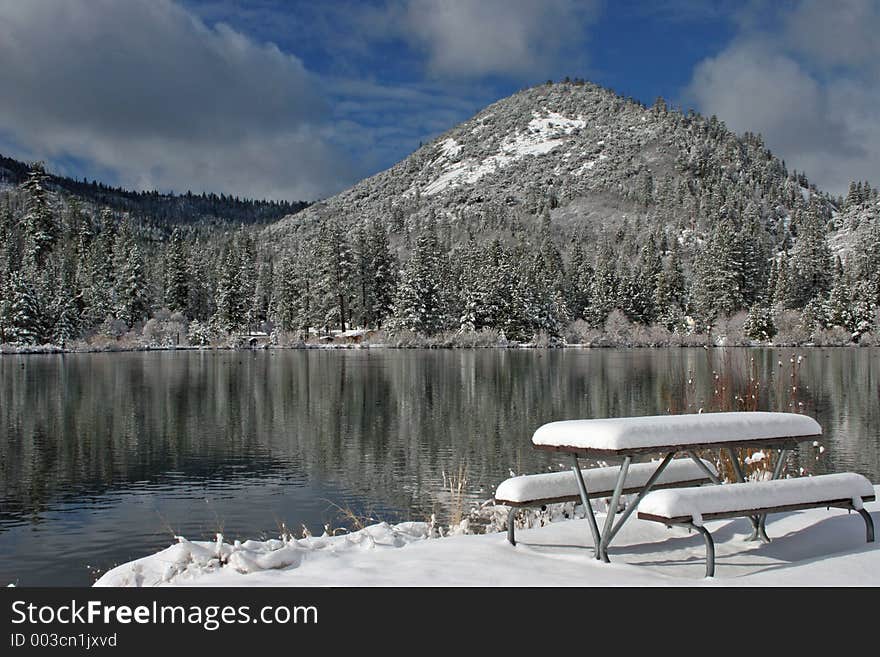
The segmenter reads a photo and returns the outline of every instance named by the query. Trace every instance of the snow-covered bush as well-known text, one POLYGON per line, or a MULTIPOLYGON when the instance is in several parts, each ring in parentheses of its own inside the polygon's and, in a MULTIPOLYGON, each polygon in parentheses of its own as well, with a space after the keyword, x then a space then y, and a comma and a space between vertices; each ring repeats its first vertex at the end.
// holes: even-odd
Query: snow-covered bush
POLYGON ((190 345, 199 346, 206 346, 210 345, 213 337, 213 333, 208 324, 193 319, 189 324, 187 332, 187 339, 190 345))
POLYGON ((776 327, 773 320, 773 315, 770 307, 762 304, 755 304, 750 310, 747 318, 742 328, 746 337, 756 341, 765 342, 773 338, 776 334, 776 327))
POLYGON ((614 309, 608 316, 604 325, 604 337, 609 346, 632 346, 633 326, 620 309, 614 309))

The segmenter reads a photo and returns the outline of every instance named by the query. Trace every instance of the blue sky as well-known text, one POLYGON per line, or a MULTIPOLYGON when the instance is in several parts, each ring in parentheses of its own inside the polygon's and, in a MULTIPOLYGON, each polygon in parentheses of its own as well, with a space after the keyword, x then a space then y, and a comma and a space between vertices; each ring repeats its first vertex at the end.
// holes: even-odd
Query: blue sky
POLYGON ((27 2, 0 0, 0 101, 0 153, 26 159, 44 159, 53 170, 131 187, 222 192, 254 197, 309 199, 327 196, 399 161, 414 149, 498 99, 548 79, 580 76, 650 104, 660 94, 674 105, 716 115, 737 131, 761 132, 774 151, 826 190, 842 193, 850 179, 880 179, 880 0, 700 1, 652 2, 585 0, 375 0, 368 2, 330 2, 199 0, 46 0, 27 2))

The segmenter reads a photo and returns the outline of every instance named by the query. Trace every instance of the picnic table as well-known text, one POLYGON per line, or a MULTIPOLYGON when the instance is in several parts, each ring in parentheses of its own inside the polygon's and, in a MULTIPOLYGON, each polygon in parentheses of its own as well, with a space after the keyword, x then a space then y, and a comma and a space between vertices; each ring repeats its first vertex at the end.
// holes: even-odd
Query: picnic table
MULTIPOLYGON (((676 454, 683 453, 692 459, 713 483, 720 484, 720 479, 697 454, 698 450, 725 449, 729 455, 736 479, 743 483, 745 479, 738 449, 781 449, 772 476, 775 481, 781 474, 787 451, 796 447, 799 442, 816 438, 823 432, 820 426, 812 417, 793 413, 771 412, 721 412, 675 415, 556 421, 539 427, 531 439, 536 449, 566 454, 571 458, 571 467, 587 517, 595 548, 595 557, 607 562, 609 545, 641 501, 650 491, 676 454), (579 462, 579 458, 598 459, 614 458, 622 460, 601 533, 592 508, 579 462), (663 455, 654 471, 615 521, 629 468, 634 458, 652 454, 663 455)), ((764 528, 766 515, 751 517, 753 529, 751 538, 769 541, 764 528)))

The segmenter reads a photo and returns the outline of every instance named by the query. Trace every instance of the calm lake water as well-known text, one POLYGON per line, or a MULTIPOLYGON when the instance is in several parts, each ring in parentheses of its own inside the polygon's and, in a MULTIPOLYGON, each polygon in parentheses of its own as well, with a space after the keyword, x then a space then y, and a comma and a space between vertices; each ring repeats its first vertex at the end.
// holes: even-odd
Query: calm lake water
POLYGON ((90 585, 97 572, 168 546, 176 533, 192 539, 212 538, 221 529, 228 540, 277 536, 281 524, 320 533, 324 523, 344 524, 339 507, 391 521, 448 514, 449 496, 443 474, 465 472, 469 499, 484 500, 509 473, 535 472, 558 467, 560 458, 530 449, 530 436, 540 424, 559 419, 655 414, 728 408, 738 394, 767 411, 801 408, 824 426, 823 451, 806 442, 789 463, 789 471, 826 472, 852 469, 880 482, 880 349, 422 350, 334 350, 230 352, 168 352, 16 356, 0 356, 0 585, 90 585))

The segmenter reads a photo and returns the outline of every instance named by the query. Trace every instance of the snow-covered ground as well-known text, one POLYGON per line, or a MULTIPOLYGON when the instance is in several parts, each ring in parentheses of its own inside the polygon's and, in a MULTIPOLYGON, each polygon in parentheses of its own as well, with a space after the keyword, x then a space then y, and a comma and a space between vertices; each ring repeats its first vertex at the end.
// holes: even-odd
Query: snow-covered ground
MULTIPOLYGON (((502 533, 428 539, 429 527, 425 523, 379 524, 346 536, 308 538, 236 544, 182 541, 158 553, 114 568, 99 579, 95 586, 423 586, 428 585, 475 586, 694 586, 880 586, 880 543, 865 543, 865 525, 859 516, 839 509, 817 509, 769 516, 767 527, 772 543, 745 542, 751 526, 745 518, 705 523, 717 542, 716 578, 704 579, 704 547, 701 537, 682 528, 667 529, 656 523, 631 518, 616 539, 610 551, 611 565, 593 560, 586 520, 555 521, 543 527, 517 531, 518 546, 510 546, 502 533)), ((880 530, 880 502, 866 504, 880 530)))

